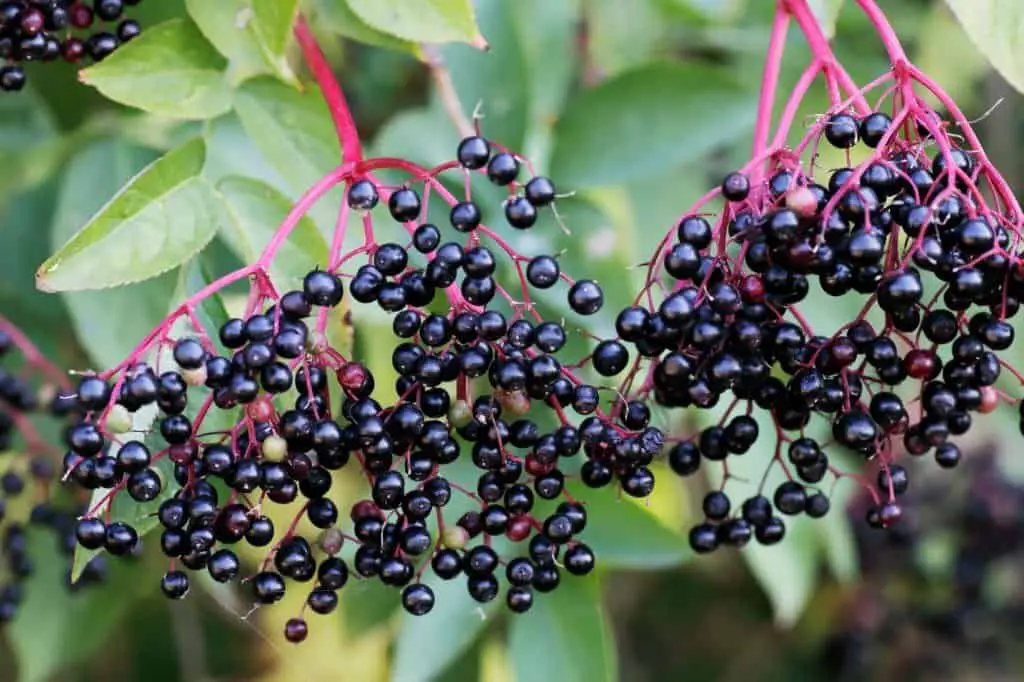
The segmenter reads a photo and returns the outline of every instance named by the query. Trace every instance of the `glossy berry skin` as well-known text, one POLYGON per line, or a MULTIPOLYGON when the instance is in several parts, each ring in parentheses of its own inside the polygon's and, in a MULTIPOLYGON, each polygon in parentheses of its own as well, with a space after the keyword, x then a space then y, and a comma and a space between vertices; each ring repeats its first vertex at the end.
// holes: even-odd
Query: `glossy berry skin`
POLYGON ((834 114, 826 122, 824 126, 824 134, 829 143, 838 148, 844 149, 852 147, 857 143, 859 135, 858 130, 858 124, 855 118, 847 114, 834 114))
POLYGON ((271 604, 281 600, 285 594, 285 584, 283 579, 280 574, 269 571, 264 571, 254 576, 251 582, 253 594, 258 602, 264 604, 271 604))
POLYGON ((341 301, 344 293, 343 285, 341 279, 332 273, 316 270, 307 274, 303 281, 303 293, 306 299, 310 304, 325 307, 334 307, 341 301))
POLYGON ((419 215, 421 208, 421 202, 419 194, 414 190, 410 188, 401 188, 393 193, 390 198, 388 204, 391 216, 398 222, 407 222, 415 220, 419 215))
POLYGON ((603 306, 604 300, 603 292, 596 282, 589 280, 579 280, 570 288, 568 299, 571 308, 577 313, 581 315, 591 315, 597 312, 603 306))
POLYGON ((161 581, 161 590, 166 597, 170 599, 181 599, 185 597, 189 591, 190 583, 188 576, 184 572, 178 571, 170 571, 164 575, 161 581))
POLYGON ((505 186, 510 184, 517 179, 520 168, 519 161, 512 155, 506 152, 501 152, 493 156, 487 164, 487 175, 491 182, 499 186, 505 186))
POLYGON ((346 198, 348 204, 352 209, 368 211, 374 208, 379 201, 379 194, 374 184, 370 180, 362 179, 352 183, 348 189, 346 198))
POLYGON ((554 184, 549 178, 542 176, 536 176, 526 183, 524 191, 526 200, 534 207, 539 207, 546 206, 554 202, 556 198, 556 190, 554 184))
POLYGON ((691 529, 689 533, 689 543, 694 552, 701 554, 709 553, 717 549, 719 541, 717 532, 715 526, 708 524, 699 524, 691 529))
POLYGON ((729 201, 734 202, 740 202, 746 199, 750 190, 750 182, 746 175, 738 172, 734 172, 727 175, 723 180, 721 184, 721 189, 723 197, 729 201))
POLYGON ((428 586, 420 584, 412 584, 406 586, 402 592, 401 598, 403 609, 412 615, 419 616, 427 614, 434 608, 435 598, 433 591, 428 586))
POLYGON ((864 144, 871 148, 876 148, 880 143, 892 124, 892 119, 886 114, 882 112, 874 112, 861 119, 859 126, 859 135, 864 144))
POLYGON ((516 196, 508 199, 505 204, 504 209, 506 220, 512 227, 524 230, 529 228, 536 224, 538 216, 535 205, 530 202, 524 197, 516 196))
POLYGON ((465 168, 472 170, 477 170, 486 166, 490 156, 490 145, 484 138, 477 136, 472 136, 462 139, 458 146, 456 157, 460 164, 465 168))
POLYGON ((599 343, 595 349, 592 359, 592 363, 596 371, 603 376, 608 377, 615 376, 624 370, 629 360, 629 355, 625 346, 620 342, 613 340, 606 340, 599 343))

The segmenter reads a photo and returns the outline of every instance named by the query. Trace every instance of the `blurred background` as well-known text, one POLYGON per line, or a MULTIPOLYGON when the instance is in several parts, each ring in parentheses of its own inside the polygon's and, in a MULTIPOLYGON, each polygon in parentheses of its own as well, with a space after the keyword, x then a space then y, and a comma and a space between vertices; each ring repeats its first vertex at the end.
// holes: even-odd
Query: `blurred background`
MULTIPOLYGON (((105 587, 73 594, 59 588, 65 560, 41 547, 26 606, 4 635, 0 680, 295 681, 591 682, 872 680, 878 682, 1024 680, 1024 478, 1014 409, 994 414, 993 425, 963 444, 965 463, 952 473, 910 463, 913 479, 903 524, 890 533, 870 532, 862 522, 865 503, 851 487, 826 521, 770 549, 693 559, 686 546, 685 531, 696 520, 705 480, 680 482, 665 475, 647 508, 607 511, 601 581, 587 582, 580 599, 513 619, 496 611, 448 610, 412 624, 398 613, 396 596, 375 585, 346 587, 339 612, 312 622, 310 640, 296 648, 279 637, 281 624, 299 608, 301 595, 248 616, 246 599, 228 590, 196 590, 183 602, 169 603, 157 592, 162 560, 152 553, 113 568, 105 587)), ((749 155, 756 99, 774 3, 764 0, 479 0, 478 21, 492 48, 486 54, 465 46, 446 46, 427 55, 446 64, 465 111, 481 106, 484 133, 523 153, 574 197, 562 211, 574 233, 567 257, 590 261, 610 278, 641 261, 689 204, 749 155)), ((0 98, 0 306, 66 367, 110 366, 165 314, 173 275, 117 290, 49 296, 33 291, 34 269, 133 174, 183 136, 203 134, 210 148, 206 171, 214 178, 244 166, 291 197, 297 191, 273 168, 278 161, 236 112, 204 123, 182 123, 119 108, 77 81, 73 68, 31 70, 28 91, 0 98)), ((452 157, 457 138, 428 70, 407 45, 352 23, 341 0, 310 0, 307 4, 371 151, 429 163, 452 157)), ((1012 186, 1021 186, 1024 100, 986 63, 941 0, 904 0, 883 3, 914 61, 957 99, 1012 186)), ((861 84, 883 72, 887 64, 868 24, 850 3, 833 2, 837 53, 861 84)), ((136 9, 145 27, 186 13, 181 0, 149 0, 136 9)), ((807 51, 795 31, 786 54, 783 93, 806 65, 807 51)), ((814 319, 841 323, 850 312, 841 306, 811 303, 814 319)), ((826 94, 817 88, 800 111, 804 123, 827 107, 826 94)), ((234 263, 229 248, 218 243, 203 256, 222 268, 234 263)), ((377 321, 356 319, 356 346, 365 348, 377 321)))

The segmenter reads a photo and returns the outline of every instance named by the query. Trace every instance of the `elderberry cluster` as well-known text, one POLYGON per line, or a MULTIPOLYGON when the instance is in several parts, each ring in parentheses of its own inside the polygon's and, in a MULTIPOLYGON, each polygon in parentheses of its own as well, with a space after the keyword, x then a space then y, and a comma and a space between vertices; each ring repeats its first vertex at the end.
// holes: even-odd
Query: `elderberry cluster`
POLYGON ((22 90, 26 82, 26 73, 21 63, 34 61, 51 62, 60 59, 70 63, 76 63, 87 57, 94 61, 101 61, 123 44, 139 35, 142 29, 137 21, 124 17, 125 7, 139 5, 140 0, 6 0, 0 4, 0 57, 7 63, 0 67, 0 90, 10 92, 22 90), (97 30, 93 30, 98 20, 104 24, 97 30))
MULTIPOLYGON (((56 457, 37 432, 33 419, 47 417, 62 421, 73 418, 73 401, 49 385, 35 387, 22 377, 24 367, 9 368, 17 349, 10 335, 0 330, 0 470, 0 561, 0 623, 10 622, 15 616, 24 595, 23 582, 34 574, 35 567, 29 552, 30 538, 45 531, 52 532, 59 552, 70 563, 76 544, 74 533, 75 518, 85 510, 74 501, 50 493, 56 477, 56 457)), ((101 582, 106 574, 106 565, 102 557, 97 557, 86 566, 80 582, 73 584, 68 580, 65 587, 76 589, 101 582)))
MULTIPOLYGON (((404 609, 417 616, 432 610, 436 596, 421 578, 428 569, 442 580, 462 579, 471 598, 482 603, 498 598, 504 574, 506 604, 513 613, 530 610, 536 594, 555 590, 565 573, 584 576, 595 567, 595 555, 580 537, 587 525, 587 510, 566 491, 567 476, 577 476, 576 455, 584 450, 583 483, 600 487, 617 480, 627 494, 643 497, 654 488, 648 464, 664 442, 642 401, 619 402, 613 416, 600 410, 599 387, 581 381, 557 356, 568 343, 564 323, 542 319, 528 292, 564 286, 567 304, 581 316, 598 312, 604 295, 596 281, 569 279, 553 255, 522 256, 482 222, 482 209, 471 199, 449 201, 450 240, 429 216, 422 194, 410 183, 393 189, 365 176, 349 183, 345 201, 368 222, 384 196, 389 217, 411 235, 408 243, 366 241, 366 262, 350 273, 339 266, 308 271, 300 287, 206 334, 200 329, 162 340, 155 359, 131 362, 110 376, 83 376, 75 400, 88 417, 68 430, 66 466, 70 480, 98 493, 97 502, 76 524, 76 538, 83 549, 125 555, 140 546, 139 528, 108 513, 123 495, 151 508, 161 527, 159 546, 173 564, 160 585, 168 598, 183 598, 190 589, 189 571, 203 570, 220 583, 242 577, 259 605, 282 600, 289 580, 307 590, 307 609, 322 615, 333 611, 350 574, 400 589, 404 609), (391 314, 393 338, 373 338, 372 344, 392 343, 393 387, 379 387, 374 373, 330 344, 325 325, 350 300, 391 314), (369 486, 367 498, 342 502, 332 494, 337 471, 355 465, 369 486), (288 528, 276 528, 265 506, 300 501, 301 513, 288 528), (256 573, 246 573, 234 544, 269 548, 256 573), (451 480, 445 471, 461 462, 477 469, 475 491, 451 480), (457 495, 471 510, 445 518, 443 511, 457 495), (148 436, 133 425, 146 410, 156 415, 148 436), (310 538, 296 528, 303 519, 318 531, 310 538), (522 548, 506 559, 499 543, 522 548), (504 287, 505 280, 519 283, 516 298, 504 287), (566 411, 586 418, 579 425, 566 411)), ((520 185, 521 160, 480 137, 464 138, 449 169, 509 189, 501 210, 512 229, 527 230, 557 201, 553 182, 538 175, 520 185)), ((294 643, 307 637, 306 620, 293 618, 284 633, 294 643)), ((608 374, 600 350, 592 365, 608 374)))
POLYGON ((618 313, 618 345, 630 344, 650 368, 637 393, 667 408, 713 409, 722 399, 732 401, 722 421, 672 445, 667 460, 677 475, 690 476, 705 462, 723 463, 727 482, 703 498, 704 521, 691 529, 690 542, 695 552, 709 552, 722 545, 742 546, 753 538, 767 546, 785 536, 784 517, 802 514, 818 519, 829 511, 829 480, 845 475, 830 463, 832 447, 855 453, 878 469, 866 522, 877 529, 893 526, 903 513, 896 499, 908 489, 908 471, 894 461, 901 450, 918 457, 930 452, 940 467, 955 468, 962 455, 952 438, 967 432, 978 413, 992 412, 1003 396, 995 386, 1005 367, 997 354, 1011 347, 1015 331, 1007 320, 1017 313, 1024 290, 1024 270, 1020 255, 1020 215, 988 208, 980 185, 988 179, 933 113, 897 124, 884 112, 858 118, 842 112, 824 118, 802 146, 814 148, 823 141, 845 151, 862 142, 870 156, 862 163, 832 170, 819 183, 813 163, 803 164, 797 149, 777 153, 767 177, 734 171, 720 183, 724 206, 712 225, 709 214, 688 214, 664 241, 636 305, 618 313), (765 467, 781 466, 787 479, 772 491, 759 489, 736 506, 727 494, 729 459, 744 456, 761 436, 754 408, 766 411, 773 424, 774 455, 765 467), (861 313, 835 331, 816 333, 798 309, 814 285, 831 297, 856 297, 863 301, 861 313), (816 415, 831 425, 830 440, 815 439, 806 432, 816 415))

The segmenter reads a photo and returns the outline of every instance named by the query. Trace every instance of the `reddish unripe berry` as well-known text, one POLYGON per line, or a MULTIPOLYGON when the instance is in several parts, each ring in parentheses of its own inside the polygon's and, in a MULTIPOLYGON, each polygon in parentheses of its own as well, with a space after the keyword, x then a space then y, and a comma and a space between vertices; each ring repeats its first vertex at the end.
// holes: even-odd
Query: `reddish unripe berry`
POLYGON ((759 275, 748 275, 740 282, 739 289, 742 297, 745 302, 752 303, 758 303, 763 302, 765 295, 765 287, 759 275))
POLYGON ((350 511, 350 519, 354 522, 367 518, 376 518, 383 521, 386 518, 384 514, 372 500, 364 499, 354 504, 350 511))
POLYGON ((185 443, 171 445, 168 452, 168 457, 170 461, 176 464, 186 464, 190 462, 195 458, 196 452, 196 446, 192 443, 185 443))
POLYGON ((260 422, 268 422, 274 417, 275 411, 273 403, 268 396, 262 396, 246 406, 246 411, 248 415, 252 420, 260 422))
POLYGON ((938 360, 932 352, 922 349, 916 349, 909 352, 903 360, 904 368, 908 376, 921 380, 930 380, 935 378, 938 374, 940 369, 938 360))
POLYGON ((814 193, 807 187, 796 187, 785 194, 785 206, 793 211, 802 218, 811 218, 816 214, 818 206, 818 200, 814 193))
POLYGON ((298 618, 293 618, 288 620, 285 626, 285 638, 292 643, 299 643, 305 640, 308 635, 308 627, 306 621, 298 618))
POLYGON ((541 477, 550 473, 555 468, 556 462, 544 462, 534 455, 530 454, 525 459, 524 467, 527 473, 536 477, 541 477))
POLYGON ((513 517, 509 522, 506 532, 506 537, 513 542, 520 542, 526 539, 530 536, 532 530, 532 526, 528 518, 524 516, 513 517))
POLYGON ((981 396, 981 402, 978 408, 978 411, 985 414, 993 412, 998 407, 999 397, 997 390, 991 386, 984 386, 980 388, 981 396))
POLYGON ((357 393, 364 389, 369 376, 368 370, 361 364, 354 362, 349 362, 340 368, 336 373, 337 380, 343 389, 350 392, 357 393))
POLYGON ((93 22, 93 11, 87 6, 80 3, 76 3, 70 8, 69 21, 74 28, 83 29, 89 28, 93 22))

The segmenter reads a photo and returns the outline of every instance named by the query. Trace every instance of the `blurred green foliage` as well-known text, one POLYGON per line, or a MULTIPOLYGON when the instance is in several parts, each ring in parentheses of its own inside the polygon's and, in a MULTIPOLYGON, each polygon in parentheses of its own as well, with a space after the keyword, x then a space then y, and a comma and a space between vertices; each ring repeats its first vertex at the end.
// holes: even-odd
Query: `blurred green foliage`
MULTIPOLYGON (((394 593, 361 583, 346 587, 338 613, 312 621, 310 640, 296 648, 279 638, 281 624, 301 607, 301 594, 249 615, 246 598, 212 582, 183 602, 168 604, 157 595, 163 560, 154 552, 116 572, 107 588, 73 594, 57 589, 63 573, 54 547, 32 547, 37 566, 20 619, 6 631, 0 680, 191 680, 470 682, 879 679, 883 680, 1019 679, 1024 672, 1005 631, 1022 634, 1020 589, 992 577, 1021 570, 1019 551, 1003 547, 1021 529, 991 512, 967 513, 996 494, 1019 501, 1023 494, 1006 479, 1015 472, 988 457, 957 485, 970 489, 962 505, 917 525, 903 546, 882 549, 838 511, 824 524, 793 524, 784 544, 691 562, 684 536, 705 481, 684 486, 666 475, 646 507, 601 491, 586 497, 592 522, 586 538, 600 557, 600 575, 567 585, 516 619, 471 602, 460 585, 436 585, 438 604, 431 616, 418 620, 399 614, 394 593), (925 665, 920 642, 943 647, 942 669, 925 665), (976 548, 978 531, 1001 551, 976 548)), ((115 365, 184 293, 258 254, 291 202, 338 162, 339 150, 325 105, 308 80, 287 37, 295 0, 152 0, 139 6, 146 42, 80 74, 58 67, 32 68, 29 92, 0 98, 0 157, 8 170, 0 192, 0 297, 4 311, 66 367, 99 369, 115 365), (96 243, 113 235, 102 219, 89 221, 127 180, 173 149, 170 162, 151 178, 169 214, 140 218, 139 246, 170 237, 183 250, 163 249, 122 268, 123 244, 110 253, 115 266, 62 259, 42 282, 64 290, 133 281, 119 288, 45 295, 34 288, 35 268, 88 222, 96 243), (148 66, 135 72, 124 66, 131 58, 148 66)), ((302 2, 345 88, 371 151, 431 165, 450 158, 459 137, 421 56, 445 64, 464 112, 480 109, 484 133, 526 156, 574 196, 559 204, 571 237, 551 225, 520 241, 531 249, 565 250, 563 268, 609 282, 637 280, 639 263, 690 203, 748 155, 761 68, 774 3, 763 0, 479 0, 474 18, 467 0, 311 0, 302 2)), ((916 61, 977 117, 999 102, 978 125, 998 166, 1019 185, 1022 100, 1003 79, 1020 85, 1020 60, 1001 32, 1021 22, 997 16, 998 1, 957 1, 905 0, 885 7, 916 61), (991 70, 970 39, 983 44, 1002 76, 991 70)), ((887 68, 880 46, 852 2, 821 0, 814 7, 836 36, 836 50, 855 79, 865 83, 887 68)), ((340 194, 330 193, 299 229, 272 276, 288 285, 323 254, 340 194)), ((355 350, 388 386, 389 348, 375 341, 382 319, 356 315, 355 350)), ((818 301, 809 312, 816 323, 836 327, 857 310, 818 301)), ((782 86, 793 85, 806 60, 806 49, 794 35, 784 66, 782 86)), ((799 113, 805 121, 828 106, 825 92, 815 90, 799 113)), ((113 203, 116 227, 146 206, 113 203)), ((629 296, 629 286, 609 287, 609 311, 629 296)), ((356 499, 359 481, 342 481, 337 499, 356 499)), ((765 460, 751 453, 749 478, 758 479, 765 460)), ((611 328, 606 318, 585 322, 596 334, 611 328)), ((995 446, 1016 427, 1010 419, 993 438, 995 446)), ((949 483, 925 481, 938 499, 949 483)), ((839 488, 840 500, 855 498, 856 489, 839 488)))

